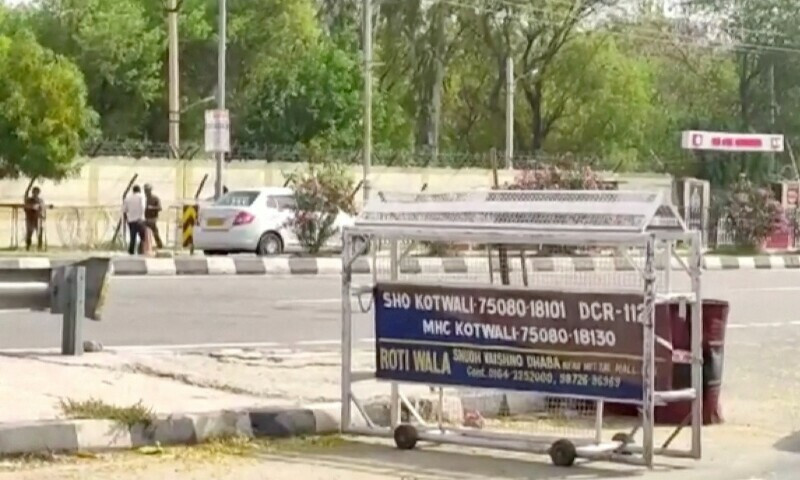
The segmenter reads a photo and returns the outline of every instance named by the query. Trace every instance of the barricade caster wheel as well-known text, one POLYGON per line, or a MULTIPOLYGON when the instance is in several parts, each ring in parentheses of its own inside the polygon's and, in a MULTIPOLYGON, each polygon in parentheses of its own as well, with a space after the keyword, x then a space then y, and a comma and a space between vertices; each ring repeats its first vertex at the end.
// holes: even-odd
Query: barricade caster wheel
POLYGON ((575 445, 570 441, 565 439, 561 439, 552 444, 549 450, 550 457, 553 464, 560 467, 569 467, 573 465, 577 456, 575 445))
POLYGON ((418 440, 418 434, 417 430, 413 425, 403 424, 395 428, 393 436, 397 448, 403 450, 409 450, 414 449, 418 440))
POLYGON ((618 432, 613 435, 612 440, 614 442, 618 442, 622 445, 616 450, 623 455, 630 455, 629 451, 625 450, 628 445, 635 444, 635 440, 634 437, 624 432, 618 432))
POLYGON ((614 442, 619 442, 623 444, 623 446, 636 443, 635 442, 634 438, 630 435, 624 432, 618 432, 613 435, 612 440, 614 442))

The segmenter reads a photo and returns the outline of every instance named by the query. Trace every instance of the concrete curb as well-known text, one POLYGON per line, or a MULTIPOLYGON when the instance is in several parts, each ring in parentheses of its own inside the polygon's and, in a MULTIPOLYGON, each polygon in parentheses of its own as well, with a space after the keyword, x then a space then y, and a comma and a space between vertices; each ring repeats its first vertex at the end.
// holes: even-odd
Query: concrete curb
MULTIPOLYGON (((198 257, 167 258, 115 257, 112 262, 114 274, 121 276, 194 276, 219 275, 340 275, 342 270, 341 259, 334 257, 274 257, 270 258, 248 257, 198 257)), ((530 272, 589 272, 634 271, 634 264, 621 257, 537 257, 526 259, 526 269, 530 272)), ((483 257, 411 257, 403 259, 400 266, 400 272, 407 275, 420 274, 484 274, 488 272, 488 261, 483 257)), ((705 256, 704 261, 705 270, 800 269, 800 255, 766 255, 750 257, 722 256, 705 256)), ((32 258, 0 259, 0 269, 45 268, 73 263, 69 260, 53 260, 37 257, 32 258)), ((354 265, 354 274, 370 274, 372 267, 368 258, 360 258, 354 265)), ((510 271, 520 271, 522 266, 519 258, 511 257, 509 261, 510 271)), ((379 270, 388 270, 388 259, 380 259, 379 270)), ((664 262, 659 259, 657 267, 663 270, 664 262)), ((680 268, 679 263, 673 259, 673 267, 680 268)), ((496 272, 499 266, 495 260, 494 267, 496 272)))
MULTIPOLYGON (((193 445, 216 438, 232 436, 242 436, 250 438, 284 438, 339 433, 341 424, 339 401, 293 408, 277 407, 258 407, 249 409, 177 414, 159 417, 150 425, 136 425, 129 427, 110 420, 54 420, 0 424, 0 456, 43 452, 66 453, 128 449, 157 445, 193 445)), ((543 410, 544 396, 529 393, 488 391, 445 396, 445 417, 460 422, 465 411, 474 410, 488 417, 519 414, 543 410)), ((377 425, 386 425, 388 421, 388 404, 386 400, 372 400, 363 405, 377 425)), ((354 417, 354 421, 366 425, 361 419, 354 417)), ((425 398, 410 398, 413 403, 425 398)))
POLYGON ((14 455, 39 452, 59 452, 98 451, 135 448, 159 444, 163 445, 196 444, 215 438, 230 436, 263 437, 284 437, 332 433, 339 430, 338 412, 339 404, 288 409, 282 408, 260 408, 242 411, 222 411, 188 414, 177 414, 159 418, 149 425, 135 425, 130 427, 108 420, 59 420, 0 424, 0 455, 14 455))

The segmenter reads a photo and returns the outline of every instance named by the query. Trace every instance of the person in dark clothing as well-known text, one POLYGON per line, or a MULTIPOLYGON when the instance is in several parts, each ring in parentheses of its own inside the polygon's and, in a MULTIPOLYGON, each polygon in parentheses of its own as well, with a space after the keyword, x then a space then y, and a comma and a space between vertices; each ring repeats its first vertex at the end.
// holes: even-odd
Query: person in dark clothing
POLYGON ((145 237, 145 200, 141 193, 141 188, 136 184, 132 189, 132 193, 126 196, 123 202, 123 215, 129 229, 130 237, 128 248, 129 255, 133 255, 137 252, 136 245, 138 239, 140 243, 144 241, 145 237))
POLYGON ((24 203, 24 207, 26 224, 26 250, 31 250, 33 236, 36 232, 38 239, 37 243, 39 251, 43 248, 42 236, 42 226, 45 215, 45 205, 43 200, 40 195, 41 191, 39 187, 34 187, 30 196, 26 196, 24 203))
POLYGON ((152 185, 148 184, 145 184, 144 189, 146 206, 145 213, 145 226, 151 230, 157 248, 159 249, 163 248, 163 243, 158 230, 158 218, 162 208, 161 202, 159 197, 153 193, 152 185))

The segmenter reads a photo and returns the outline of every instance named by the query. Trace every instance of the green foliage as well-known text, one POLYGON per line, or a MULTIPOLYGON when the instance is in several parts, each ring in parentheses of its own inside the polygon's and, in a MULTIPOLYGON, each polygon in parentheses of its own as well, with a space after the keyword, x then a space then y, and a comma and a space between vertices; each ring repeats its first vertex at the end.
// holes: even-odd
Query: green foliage
POLYGON ((297 207, 290 225, 303 248, 308 252, 313 254, 318 253, 331 238, 339 232, 335 221, 341 213, 355 214, 355 206, 353 197, 354 181, 345 164, 328 158, 322 158, 310 162, 303 168, 292 173, 288 178, 290 186, 294 189, 297 207))
MULTIPOLYGON (((618 169, 620 161, 625 161, 629 151, 636 151, 642 147, 648 122, 653 116, 652 81, 649 67, 646 63, 631 57, 619 49, 613 37, 600 34, 582 35, 565 47, 554 61, 545 79, 545 103, 551 111, 559 112, 559 116, 555 118, 544 147, 554 151, 568 151, 607 159, 601 167, 618 169)), ((639 165, 633 164, 626 169, 636 169, 639 165)))
MULTIPOLYGON (((270 63, 264 65, 261 71, 256 72, 244 96, 242 138, 246 142, 286 145, 303 144, 308 145, 312 143, 332 148, 355 148, 361 143, 362 135, 361 119, 363 83, 356 56, 343 51, 330 42, 323 42, 297 55, 298 59, 289 66, 270 63)), ((407 142, 408 128, 401 124, 397 105, 382 101, 381 94, 377 91, 373 120, 377 145, 397 146, 407 142)))
MULTIPOLYGON (((800 138, 800 57, 789 50, 800 44, 800 11, 791 0, 755 0, 747 2, 699 0, 684 7, 699 15, 674 20, 642 11, 610 16, 607 10, 624 4, 619 0, 532 0, 459 2, 406 0, 382 3, 375 11, 373 138, 376 146, 431 155, 439 165, 457 166, 454 157, 432 155, 454 151, 480 153, 503 148, 505 135, 506 58, 514 60, 515 151, 522 153, 592 157, 596 169, 647 170, 705 177, 718 186, 730 184, 742 173, 759 183, 788 170, 788 156, 778 156, 778 167, 772 168, 770 156, 683 152, 680 148, 679 131, 687 129, 754 131, 781 131, 795 144, 800 138), (772 71, 777 109, 771 108, 772 71), (723 42, 724 49, 707 48, 723 42)), ((357 150, 363 143, 362 107, 361 2, 357 0, 251 0, 229 3, 226 101, 232 113, 233 143, 298 145, 357 150)), ((99 114, 102 133, 105 138, 167 140, 167 31, 163 0, 34 0, 26 7, 4 12, 5 33, 33 30, 40 44, 77 64, 84 77, 90 106, 99 114)), ((215 95, 217 79, 217 3, 206 0, 182 0, 179 16, 182 141, 202 141, 205 98, 215 95)))
POLYGON ((61 179, 73 171, 82 142, 92 133, 96 117, 86 103, 87 92, 80 71, 68 60, 42 48, 31 34, 21 31, 0 36, 0 178, 23 176, 56 179, 61 179))
POLYGON ((87 85, 90 104, 99 115, 102 134, 107 137, 141 137, 148 109, 157 98, 162 82, 162 59, 165 34, 163 24, 149 25, 147 13, 140 0, 39 0, 31 17, 31 24, 41 44, 75 62, 83 73, 87 85))

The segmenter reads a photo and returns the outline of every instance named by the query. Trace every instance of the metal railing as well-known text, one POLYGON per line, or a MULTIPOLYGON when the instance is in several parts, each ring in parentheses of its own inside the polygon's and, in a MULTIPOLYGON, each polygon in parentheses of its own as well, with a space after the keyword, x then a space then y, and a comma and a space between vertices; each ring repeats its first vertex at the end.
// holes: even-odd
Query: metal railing
MULTIPOLYGON (((79 355, 83 353, 83 319, 100 320, 110 272, 110 258, 91 258, 83 261, 55 268, 0 269, 0 310, 14 310, 49 311, 53 314, 61 314, 63 319, 61 351, 63 355, 79 355)), ((4 328, 0 321, 0 329, 4 328)))
MULTIPOLYGON (((119 206, 54 206, 50 205, 41 224, 42 250, 55 249, 116 251, 125 249, 127 239, 124 222, 121 217, 121 210, 119 206)), ((0 248, 20 249, 25 247, 26 225, 22 204, 2 204, 0 208, 0 248)), ((160 233, 166 248, 173 248, 179 245, 181 205, 171 205, 166 207, 158 223, 160 233)), ((38 249, 38 238, 33 238, 32 249, 38 249)))

